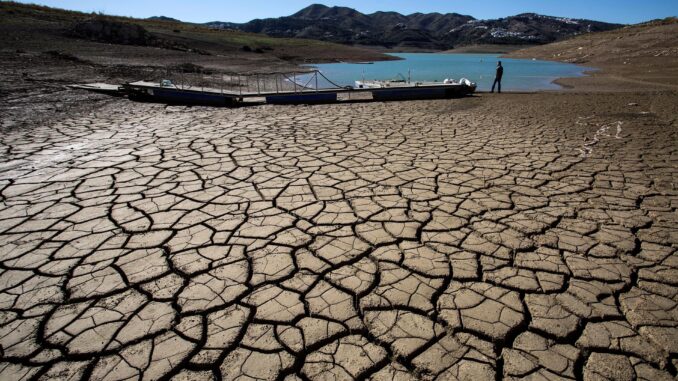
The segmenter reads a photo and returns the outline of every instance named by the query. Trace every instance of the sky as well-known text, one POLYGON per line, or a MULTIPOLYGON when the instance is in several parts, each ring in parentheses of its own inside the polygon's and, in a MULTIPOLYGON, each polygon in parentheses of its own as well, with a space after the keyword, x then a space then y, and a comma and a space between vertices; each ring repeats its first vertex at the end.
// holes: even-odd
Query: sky
POLYGON ((417 1, 411 0, 319 0, 313 1, 295 0, 109 0, 23 0, 19 2, 32 3, 87 12, 101 12, 107 14, 143 18, 162 15, 190 22, 226 21, 235 22, 244 22, 259 18, 287 16, 313 3, 320 3, 330 6, 344 6, 353 8, 364 13, 371 13, 377 11, 396 11, 403 14, 437 12, 443 13, 454 12, 469 15, 479 19, 498 18, 528 12, 561 17, 584 18, 601 21, 630 24, 671 16, 678 16, 678 0, 421 0, 417 1))

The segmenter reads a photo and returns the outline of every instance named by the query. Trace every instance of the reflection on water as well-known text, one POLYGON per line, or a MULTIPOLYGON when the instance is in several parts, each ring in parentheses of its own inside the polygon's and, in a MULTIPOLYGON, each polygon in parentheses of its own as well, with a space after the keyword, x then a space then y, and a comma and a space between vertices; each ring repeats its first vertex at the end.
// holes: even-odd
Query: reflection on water
POLYGON ((351 63, 337 63, 309 65, 317 68, 332 81, 342 85, 353 85, 355 80, 363 78, 370 80, 386 80, 402 76, 407 77, 409 72, 413 81, 442 81, 447 78, 455 79, 466 78, 478 83, 478 90, 490 90, 493 81, 496 66, 498 59, 502 61, 504 68, 504 75, 502 83, 502 90, 511 90, 515 91, 560 89, 560 87, 552 82, 557 78, 583 76, 585 71, 594 69, 571 64, 546 61, 502 58, 494 54, 454 54, 432 53, 400 53, 392 55, 402 58, 402 60, 355 64, 351 63))

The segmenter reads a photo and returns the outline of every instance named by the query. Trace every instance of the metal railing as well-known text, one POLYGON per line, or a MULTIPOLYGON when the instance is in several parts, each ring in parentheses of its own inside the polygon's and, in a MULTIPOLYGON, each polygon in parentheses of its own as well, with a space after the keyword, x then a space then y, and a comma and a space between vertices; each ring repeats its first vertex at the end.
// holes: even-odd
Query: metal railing
POLYGON ((338 89, 345 88, 330 80, 318 70, 301 71, 257 73, 237 73, 216 71, 190 65, 186 67, 160 68, 155 68, 142 80, 160 84, 164 81, 169 81, 171 85, 179 89, 186 90, 206 91, 239 95, 263 95, 267 94, 316 92, 327 89, 338 89))

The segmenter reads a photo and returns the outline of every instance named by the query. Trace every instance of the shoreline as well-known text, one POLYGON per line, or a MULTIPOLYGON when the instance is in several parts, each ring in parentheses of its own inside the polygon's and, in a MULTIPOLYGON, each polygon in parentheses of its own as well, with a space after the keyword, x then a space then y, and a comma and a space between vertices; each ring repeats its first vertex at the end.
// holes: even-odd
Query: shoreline
MULTIPOLYGON (((524 93, 553 92, 556 91, 568 91, 574 89, 574 86, 568 83, 567 80, 591 77, 592 73, 600 72, 601 68, 587 66, 577 63, 573 63, 555 60, 548 60, 536 59, 539 61, 550 62, 574 65, 581 69, 580 74, 570 77, 555 77, 547 83, 559 86, 555 89, 541 89, 537 88, 532 90, 525 90, 521 89, 513 90, 506 90, 503 92, 524 93)), ((300 65, 309 65, 310 67, 317 68, 316 65, 331 64, 370 65, 381 62, 395 61, 408 59, 403 57, 393 56, 396 54, 425 54, 448 55, 486 55, 498 58, 505 58, 524 61, 533 61, 533 59, 511 57, 504 54, 496 53, 450 52, 446 51, 438 51, 434 52, 390 52, 385 54, 397 58, 393 60, 381 60, 362 62, 340 61, 342 62, 318 62, 307 64, 299 64, 303 70, 308 68, 300 65)), ((486 91, 475 91, 481 93, 486 91)))
MULTIPOLYGON (((576 86, 567 82, 572 79, 592 77, 593 73, 600 72, 600 68, 586 66, 586 68, 591 70, 586 70, 582 71, 583 75, 575 77, 559 77, 550 82, 561 87, 559 90, 567 91, 576 90, 576 86)), ((563 62, 561 61, 550 61, 553 62, 563 62)), ((583 65, 576 64, 574 65, 581 66, 583 65)))

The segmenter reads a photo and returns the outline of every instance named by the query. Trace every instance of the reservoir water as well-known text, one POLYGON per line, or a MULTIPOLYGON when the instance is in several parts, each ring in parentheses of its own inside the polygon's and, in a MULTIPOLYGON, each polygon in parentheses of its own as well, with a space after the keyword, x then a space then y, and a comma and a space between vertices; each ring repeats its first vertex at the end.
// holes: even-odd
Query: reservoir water
POLYGON ((561 77, 574 77, 585 76, 584 71, 594 69, 571 64, 547 61, 503 58, 495 54, 457 54, 435 53, 398 53, 393 55, 402 58, 401 60, 387 61, 380 61, 372 63, 332 63, 307 65, 317 68, 331 80, 342 86, 353 85, 355 80, 360 80, 363 76, 367 80, 386 80, 402 76, 407 79, 409 69, 412 81, 441 81, 447 78, 458 80, 462 78, 467 78, 478 84, 478 90, 490 90, 493 81, 497 61, 501 60, 504 67, 504 75, 502 83, 502 90, 515 91, 544 90, 551 90, 561 88, 552 81, 561 77))

